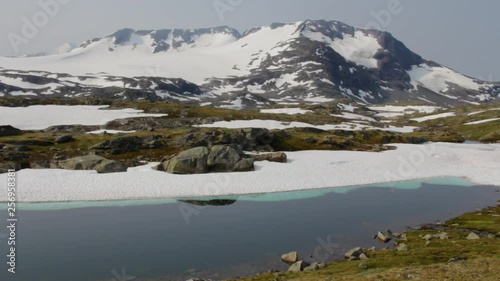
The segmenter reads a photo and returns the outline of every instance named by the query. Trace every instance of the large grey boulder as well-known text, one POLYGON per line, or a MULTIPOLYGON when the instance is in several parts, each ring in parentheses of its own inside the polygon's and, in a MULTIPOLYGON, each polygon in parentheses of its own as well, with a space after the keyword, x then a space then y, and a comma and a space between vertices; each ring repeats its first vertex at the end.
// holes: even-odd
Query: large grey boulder
POLYGON ((128 168, 126 165, 120 162, 112 160, 104 160, 95 166, 94 169, 99 173, 105 174, 106 173, 111 173, 126 172, 128 168))
POLYGON ((182 152, 176 155, 162 163, 163 168, 166 172, 174 174, 193 174, 208 173, 208 167, 207 162, 210 151, 205 147, 199 147, 191 149, 182 152))
POLYGON ((198 147, 187 150, 164 160, 157 170, 165 171, 174 174, 199 174, 213 172, 239 172, 252 171, 254 168, 254 160, 246 157, 240 147, 235 145, 218 145, 210 149, 206 147, 198 147))
POLYGON ((246 157, 240 147, 235 145, 217 145, 212 148, 207 161, 208 167, 211 172, 228 172, 249 171, 253 169, 254 161, 249 158, 244 158, 246 157))
POLYGON ((96 165, 105 160, 107 160, 105 158, 97 155, 85 155, 87 156, 83 156, 71 158, 66 160, 60 161, 54 163, 56 167, 63 169, 70 170, 93 170, 96 165))
POLYGON ((211 171, 216 172, 229 172, 233 170, 236 163, 238 163, 244 156, 242 151, 233 145, 217 145, 212 148, 208 157, 207 163, 211 171))

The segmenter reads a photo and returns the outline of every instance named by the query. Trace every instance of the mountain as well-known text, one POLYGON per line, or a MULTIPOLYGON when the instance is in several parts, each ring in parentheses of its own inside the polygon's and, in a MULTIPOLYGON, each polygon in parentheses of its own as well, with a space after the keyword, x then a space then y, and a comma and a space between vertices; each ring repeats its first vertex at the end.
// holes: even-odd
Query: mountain
POLYGON ((282 103, 322 102, 340 98, 348 98, 361 103, 372 104, 401 101, 419 101, 444 106, 465 103, 478 103, 496 100, 500 98, 500 84, 471 78, 416 54, 387 32, 357 28, 337 21, 309 20, 293 23, 278 23, 249 30, 241 34, 237 30, 227 27, 183 30, 179 29, 143 30, 123 29, 103 38, 89 40, 65 53, 37 57, 19 58, 0 58, 0 91, 5 95, 48 95, 71 96, 91 95, 133 99, 161 99, 200 103, 234 108, 282 103))

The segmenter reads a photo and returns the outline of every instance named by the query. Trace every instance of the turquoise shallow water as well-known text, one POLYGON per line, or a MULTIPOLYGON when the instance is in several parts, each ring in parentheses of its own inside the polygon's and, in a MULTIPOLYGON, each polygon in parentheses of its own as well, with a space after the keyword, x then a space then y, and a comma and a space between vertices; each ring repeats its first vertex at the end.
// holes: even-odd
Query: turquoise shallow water
MULTIPOLYGON (((300 191, 282 192, 261 194, 239 195, 235 195, 211 197, 192 197, 188 198, 131 200, 117 201, 83 201, 61 202, 37 203, 18 203, 19 210, 57 210, 96 207, 119 207, 149 205, 172 204, 177 203, 177 199, 212 200, 223 199, 229 200, 248 201, 267 202, 295 200, 318 197, 331 193, 344 194, 355 190, 382 187, 387 187, 402 190, 412 190, 421 188, 424 183, 438 185, 463 186, 474 186, 472 182, 464 178, 456 178, 445 177, 439 178, 416 180, 386 183, 334 188, 316 189, 300 191)), ((6 206, 2 204, 1 209, 6 209, 6 206)))
MULTIPOLYGON (((404 230, 408 226, 448 219, 465 212, 495 204, 499 196, 495 187, 477 186, 463 179, 440 178, 431 180, 406 182, 279 193, 207 198, 195 198, 109 202, 81 202, 22 204, 18 211, 18 272, 14 279, 4 271, 0 271, 0 280, 19 281, 96 281, 113 280, 115 274, 125 268, 128 275, 137 276, 137 280, 146 281, 185 280, 194 277, 216 280, 254 274, 272 269, 287 270, 279 260, 280 255, 286 252, 297 250, 305 257, 313 254, 322 241, 333 240, 335 247, 329 256, 312 257, 317 260, 328 261, 339 257, 349 249, 357 246, 368 247, 374 246, 383 247, 371 238, 378 230, 391 229, 397 232, 404 230)), ((0 248, 0 263, 6 263, 5 248, 0 248)), ((0 220, 7 221, 7 211, 0 211, 0 220)), ((0 229, 0 246, 4 245, 2 238, 0 229)))

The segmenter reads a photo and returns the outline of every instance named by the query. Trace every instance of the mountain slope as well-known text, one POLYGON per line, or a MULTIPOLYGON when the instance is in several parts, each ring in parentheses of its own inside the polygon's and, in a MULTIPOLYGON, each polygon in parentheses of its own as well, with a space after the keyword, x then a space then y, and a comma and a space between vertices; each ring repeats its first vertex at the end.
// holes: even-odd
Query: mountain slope
MULTIPOLYGON (((171 98, 155 86, 160 78, 180 78, 187 84, 193 83, 199 86, 187 87, 193 90, 177 89, 173 94, 190 97, 196 96, 196 100, 227 107, 256 106, 275 103, 318 102, 341 98, 348 98, 361 103, 377 103, 418 100, 441 105, 452 105, 467 102, 487 102, 498 98, 500 93, 499 83, 488 83, 462 75, 437 63, 424 59, 407 48, 389 33, 352 27, 341 22, 321 20, 272 25, 253 29, 242 33, 228 27, 187 30, 141 30, 123 29, 107 37, 90 40, 66 53, 47 56, 23 58, 0 58, 0 65, 4 70, 0 75, 14 75, 21 70, 32 76, 40 75, 34 71, 65 73, 73 77, 92 76, 105 82, 94 86, 100 89, 110 87, 107 80, 124 82, 112 85, 122 91, 133 89, 141 92, 140 98, 171 98), (130 88, 128 81, 138 77, 145 81, 130 88)), ((8 79, 4 78, 0 82, 0 90, 6 95, 13 95, 8 79)), ((54 89, 53 94, 72 95, 71 91, 54 89)), ((86 93, 93 94, 90 86, 86 93)), ((15 89, 14 93, 19 93, 23 89, 15 89)), ((30 93, 41 94, 31 89, 30 93)))

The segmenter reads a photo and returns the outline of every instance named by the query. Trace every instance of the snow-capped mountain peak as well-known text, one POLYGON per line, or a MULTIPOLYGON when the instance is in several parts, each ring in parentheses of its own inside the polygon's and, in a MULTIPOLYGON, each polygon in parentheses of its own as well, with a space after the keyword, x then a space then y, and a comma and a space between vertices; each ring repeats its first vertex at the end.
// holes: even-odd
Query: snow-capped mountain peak
MULTIPOLYGON (((483 102, 498 98, 500 92, 498 84, 485 82, 462 75, 437 63, 424 59, 410 50, 389 33, 353 27, 338 21, 306 20, 293 23, 276 23, 246 31, 241 34, 236 30, 227 26, 213 28, 140 30, 125 28, 105 37, 86 41, 76 48, 66 47, 56 55, 31 58, 0 58, 0 66, 5 69, 21 71, 44 71, 48 73, 66 73, 72 76, 102 76, 113 81, 149 77, 180 78, 198 85, 196 96, 202 90, 207 98, 229 106, 234 102, 247 106, 274 103, 307 102, 327 101, 337 98, 348 98, 364 103, 378 103, 403 100, 423 100, 441 105, 469 102, 483 102)), ((169 98, 158 88, 157 81, 153 83, 139 83, 135 90, 142 91, 149 97, 169 98)), ((12 95, 5 78, 0 87, 5 95, 12 95)), ((127 89, 127 83, 122 83, 120 87, 127 89)))

